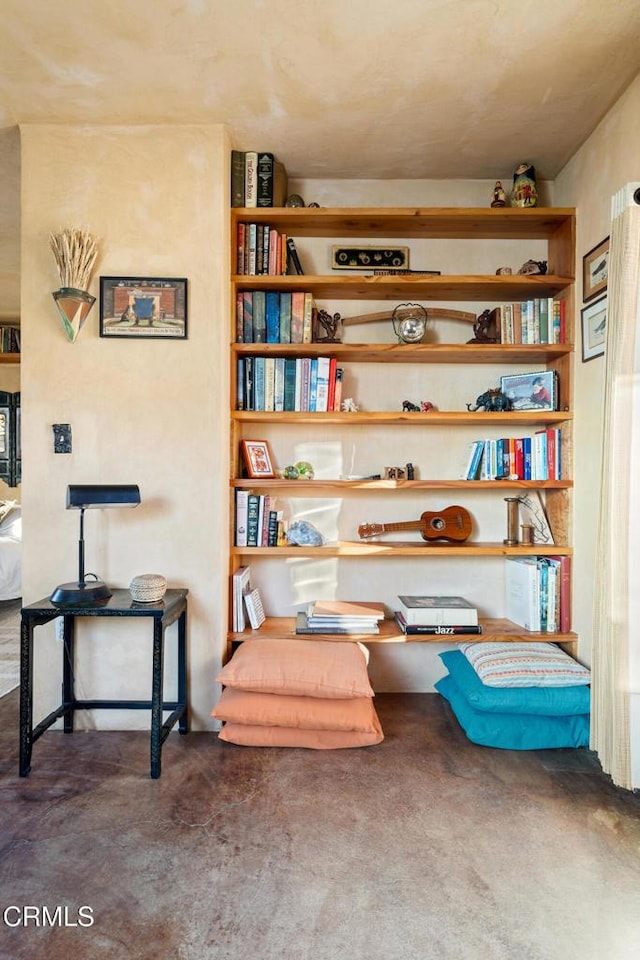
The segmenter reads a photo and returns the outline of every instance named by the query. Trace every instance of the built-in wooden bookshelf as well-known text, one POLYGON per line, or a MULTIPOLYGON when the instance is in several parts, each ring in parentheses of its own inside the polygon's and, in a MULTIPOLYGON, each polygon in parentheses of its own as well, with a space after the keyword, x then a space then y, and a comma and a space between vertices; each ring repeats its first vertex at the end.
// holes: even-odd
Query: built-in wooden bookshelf
MULTIPOLYGON (((231 278, 230 361, 230 543, 235 543, 234 507, 236 490, 249 489, 285 500, 290 497, 364 498, 384 496, 401 509, 402 497, 420 491, 449 493, 456 499, 494 491, 496 497, 534 490, 544 493, 546 513, 555 538, 554 546, 506 545, 500 540, 475 539, 462 543, 340 540, 320 547, 231 547, 230 575, 241 565, 305 557, 328 557, 343 562, 388 562, 403 558, 428 562, 444 558, 489 558, 513 556, 571 556, 573 383, 575 211, 567 208, 497 209, 434 208, 418 209, 233 208, 231 212, 231 264, 236 265, 238 223, 266 224, 297 240, 311 238, 435 240, 545 240, 548 273, 540 275, 425 275, 381 276, 338 273, 283 276, 233 274, 231 278), (561 427, 562 478, 557 480, 463 480, 422 476, 417 480, 315 479, 301 482, 281 479, 248 479, 243 476, 240 448, 242 438, 255 438, 268 429, 308 432, 329 427, 347 436, 350 430, 409 429, 412 446, 428 444, 430 433, 446 430, 451 444, 456 431, 493 429, 499 426, 512 435, 521 428, 561 427), (331 357, 341 364, 418 365, 424 369, 448 365, 463 373, 467 365, 510 368, 518 364, 557 372, 562 406, 559 410, 486 413, 460 409, 407 412, 392 410, 309 412, 271 412, 236 409, 238 358, 255 357, 331 357), (354 301, 354 313, 358 313, 357 301, 401 301, 470 304, 487 300, 495 305, 543 296, 563 299, 566 319, 565 342, 526 344, 425 342, 413 344, 353 342, 331 343, 236 343, 235 303, 239 291, 309 291, 317 301, 354 301)), ((577 640, 576 633, 533 634, 499 617, 483 618, 484 632, 474 640, 555 640, 575 655, 577 640)), ((295 636, 295 617, 269 617, 258 633, 265 638, 295 636)), ((386 621, 381 635, 366 638, 367 642, 430 642, 441 638, 402 635, 392 621, 386 621)), ((229 645, 255 633, 230 634, 229 645)))

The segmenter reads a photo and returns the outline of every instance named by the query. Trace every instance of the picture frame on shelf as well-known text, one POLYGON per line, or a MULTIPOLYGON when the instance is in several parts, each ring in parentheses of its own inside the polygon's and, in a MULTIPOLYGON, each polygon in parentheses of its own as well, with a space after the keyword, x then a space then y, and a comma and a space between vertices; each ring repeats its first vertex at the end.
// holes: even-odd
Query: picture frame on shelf
POLYGON ((586 362, 604 354, 605 350, 606 331, 608 304, 608 297, 604 296, 585 307, 581 311, 582 357, 582 362, 586 362))
POLYGON ((540 410, 557 410, 557 379, 554 371, 543 370, 536 372, 501 376, 501 390, 511 401, 511 409, 515 411, 540 410))
POLYGON ((273 461, 268 442, 260 440, 241 440, 241 451, 247 475, 250 479, 262 479, 275 478, 276 474, 273 465, 273 461))
POLYGON ((107 338, 134 339, 187 339, 187 278, 116 277, 100 276, 100 336, 107 338))
POLYGON ((608 280, 608 269, 610 236, 608 236, 589 251, 583 258, 583 302, 589 302, 602 294, 607 290, 608 280))

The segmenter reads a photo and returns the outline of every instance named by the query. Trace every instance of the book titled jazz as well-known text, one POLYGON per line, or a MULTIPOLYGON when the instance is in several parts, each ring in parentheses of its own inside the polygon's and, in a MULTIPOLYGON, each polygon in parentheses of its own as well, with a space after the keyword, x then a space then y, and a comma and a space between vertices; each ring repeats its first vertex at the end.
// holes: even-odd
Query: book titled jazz
POLYGON ((462 624, 447 625, 407 624, 401 612, 395 610, 394 615, 397 624, 405 635, 428 635, 441 636, 474 635, 480 634, 484 631, 482 625, 460 625, 462 624))

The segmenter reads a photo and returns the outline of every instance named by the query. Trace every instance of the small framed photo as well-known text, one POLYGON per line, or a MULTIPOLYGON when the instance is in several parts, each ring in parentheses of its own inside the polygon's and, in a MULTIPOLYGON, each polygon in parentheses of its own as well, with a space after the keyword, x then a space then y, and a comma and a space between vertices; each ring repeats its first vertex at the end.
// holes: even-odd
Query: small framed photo
POLYGON ((100 337, 127 339, 187 339, 187 279, 151 278, 100 277, 100 337))
POLYGON ((582 354, 582 361, 585 362, 599 356, 603 355, 605 351, 605 344, 607 317, 607 304, 608 298, 604 296, 581 310, 582 354))
POLYGON ((557 384, 555 371, 544 371, 528 374, 506 375, 501 377, 501 391, 511 400, 513 411, 534 410, 557 410, 557 384))
POLYGON ((606 292, 608 283, 609 237, 607 237, 586 254, 583 258, 583 301, 587 302, 606 292))
POLYGON ((268 478, 273 478, 276 476, 268 443, 266 441, 244 440, 241 443, 241 450, 248 477, 253 479, 268 478))

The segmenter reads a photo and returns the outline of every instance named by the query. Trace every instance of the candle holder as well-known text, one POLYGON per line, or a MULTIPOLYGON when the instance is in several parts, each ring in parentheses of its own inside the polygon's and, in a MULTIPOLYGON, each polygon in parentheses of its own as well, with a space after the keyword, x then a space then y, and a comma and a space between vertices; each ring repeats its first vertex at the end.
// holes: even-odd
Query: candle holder
POLYGON ((509 497, 504 498, 507 505, 507 536, 503 541, 504 544, 510 546, 519 544, 518 535, 519 501, 519 497, 509 497))

